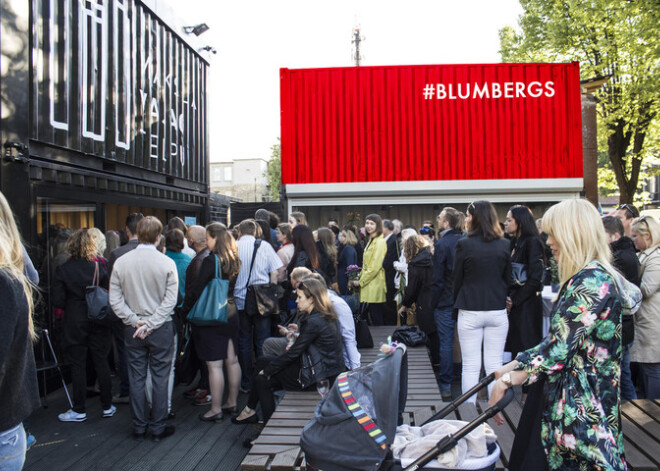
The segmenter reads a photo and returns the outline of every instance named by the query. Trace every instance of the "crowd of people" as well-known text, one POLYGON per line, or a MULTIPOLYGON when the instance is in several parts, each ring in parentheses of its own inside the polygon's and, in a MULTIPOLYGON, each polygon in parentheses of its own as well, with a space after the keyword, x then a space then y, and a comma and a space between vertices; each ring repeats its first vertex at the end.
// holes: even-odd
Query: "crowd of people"
MULTIPOLYGON (((465 214, 449 206, 420 229, 370 213, 361 228, 332 220, 324 227, 312 230, 302 212, 291 213, 286 223, 263 208, 231 229, 220 223, 187 226, 177 217, 164 224, 155 217, 134 213, 127 216, 123 246, 116 235, 88 227, 71 232, 54 273, 51 304, 63 312, 61 341, 72 373, 73 407, 57 417, 63 422, 83 422, 87 417, 85 404, 90 380, 99 387, 103 418, 115 415, 116 404, 131 403, 133 438, 159 441, 175 433, 171 396, 175 382, 183 376, 199 380, 183 394, 195 405, 209 407, 198 415, 201 421, 218 422, 229 416, 234 424, 267 422, 275 408, 275 390, 305 390, 361 365, 356 336, 356 317, 375 325, 416 325, 426 334, 428 351, 442 398, 451 401, 455 361, 462 363, 461 388, 464 393, 478 383, 482 370, 499 378, 489 386, 490 403, 496 402, 510 386, 523 385, 524 408, 510 469, 573 469, 587 462, 608 469, 625 469, 622 434, 617 419, 620 400, 636 399, 638 390, 645 398, 660 399, 660 350, 653 340, 660 332, 660 224, 651 216, 641 216, 633 205, 623 205, 604 218, 585 200, 568 200, 551 207, 539 221, 525 205, 511 206, 502 224, 492 203, 478 200, 468 205, 465 214), (214 325, 193 325, 186 320, 213 279, 228 280, 227 321, 214 325), (88 318, 87 287, 95 284, 108 290, 111 313, 103 323, 88 318), (257 287, 275 287, 277 309, 265 315, 255 312, 251 302, 257 287), (550 284, 556 294, 549 334, 544 335, 542 290, 550 284), (113 397, 110 362, 116 352, 120 388, 113 397), (240 393, 247 395, 247 406, 238 411, 240 393), (462 358, 453 358, 455 333, 462 358), (634 300, 639 296, 642 304, 636 313, 634 300)), ((0 194, 0 282, 5 301, 0 310, 5 325, 0 360, 7 378, 0 384, 3 412, 0 436, 17 435, 16 450, 26 450, 23 422, 39 404, 31 342, 36 336, 32 320, 34 284, 29 281, 29 261, 6 200, 0 194)))

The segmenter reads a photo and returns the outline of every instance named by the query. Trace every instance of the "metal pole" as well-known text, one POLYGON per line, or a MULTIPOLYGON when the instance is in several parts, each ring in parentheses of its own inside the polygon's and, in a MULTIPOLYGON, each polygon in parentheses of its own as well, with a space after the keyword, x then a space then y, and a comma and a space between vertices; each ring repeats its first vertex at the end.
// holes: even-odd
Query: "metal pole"
POLYGON ((45 337, 49 347, 53 360, 61 378, 62 385, 64 389, 66 396, 71 408, 73 408, 73 404, 65 382, 61 368, 50 339, 48 330, 43 328, 42 332, 45 337))

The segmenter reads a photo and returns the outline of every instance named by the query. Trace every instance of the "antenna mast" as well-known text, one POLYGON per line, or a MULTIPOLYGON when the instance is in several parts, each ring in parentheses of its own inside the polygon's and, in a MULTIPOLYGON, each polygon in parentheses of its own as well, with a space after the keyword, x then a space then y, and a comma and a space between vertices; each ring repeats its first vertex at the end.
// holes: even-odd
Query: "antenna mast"
POLYGON ((356 26, 353 30, 353 38, 351 42, 355 45, 353 59, 355 63, 355 66, 360 67, 362 58, 360 51, 360 43, 366 39, 360 35, 360 26, 356 26))

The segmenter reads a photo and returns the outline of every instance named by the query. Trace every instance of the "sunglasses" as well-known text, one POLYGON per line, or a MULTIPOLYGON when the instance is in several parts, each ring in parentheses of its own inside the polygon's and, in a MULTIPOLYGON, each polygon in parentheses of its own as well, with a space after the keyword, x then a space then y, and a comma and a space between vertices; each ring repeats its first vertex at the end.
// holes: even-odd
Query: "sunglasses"
POLYGON ((639 217, 639 211, 633 206, 629 204, 622 204, 617 207, 617 210, 622 210, 622 209, 627 211, 631 217, 639 217))

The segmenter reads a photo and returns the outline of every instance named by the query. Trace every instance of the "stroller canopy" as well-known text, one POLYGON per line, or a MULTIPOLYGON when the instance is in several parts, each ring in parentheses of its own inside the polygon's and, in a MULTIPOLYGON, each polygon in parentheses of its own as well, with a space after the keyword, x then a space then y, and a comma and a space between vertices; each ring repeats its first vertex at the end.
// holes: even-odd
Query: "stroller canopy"
POLYGON ((305 427, 301 435, 301 447, 305 453, 307 462, 311 469, 319 469, 324 471, 345 470, 377 470, 386 456, 389 446, 393 443, 397 427, 404 409, 407 395, 407 359, 405 345, 399 345, 393 353, 373 363, 339 375, 328 396, 318 405, 313 418, 305 427))

